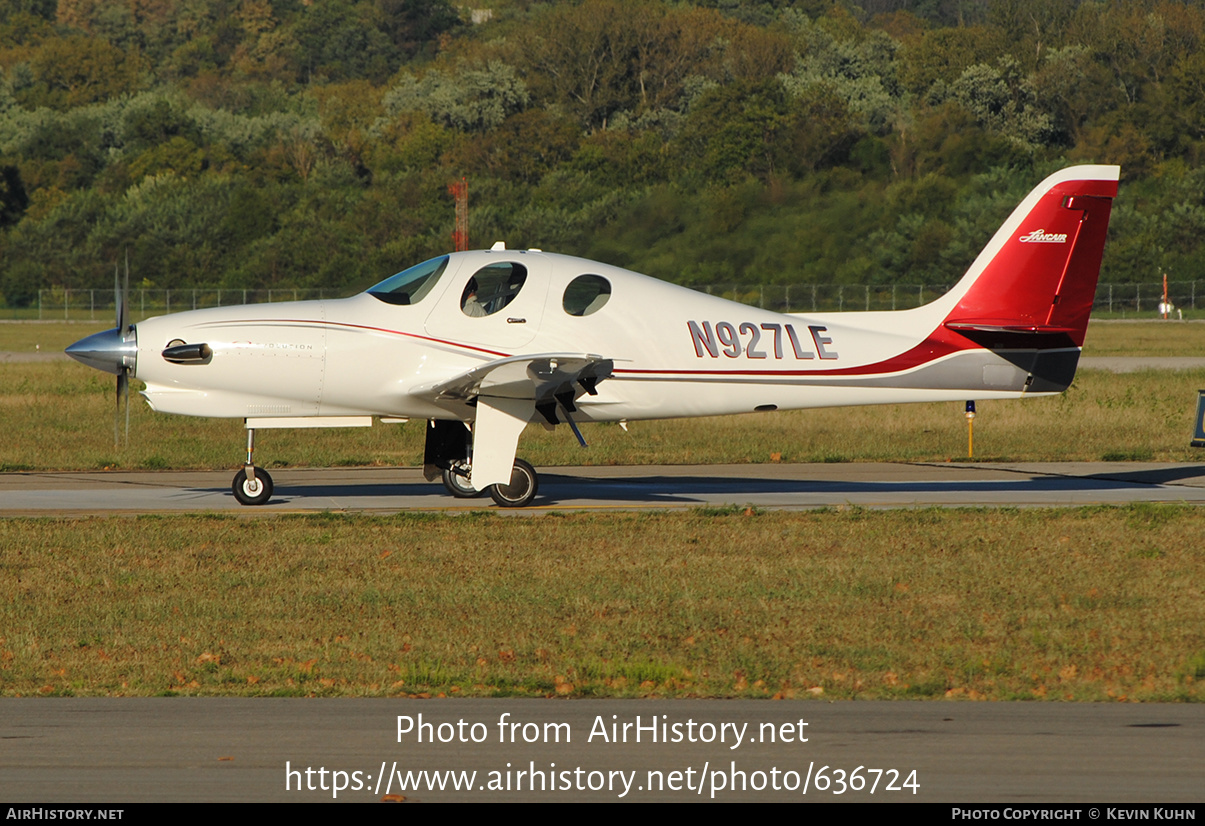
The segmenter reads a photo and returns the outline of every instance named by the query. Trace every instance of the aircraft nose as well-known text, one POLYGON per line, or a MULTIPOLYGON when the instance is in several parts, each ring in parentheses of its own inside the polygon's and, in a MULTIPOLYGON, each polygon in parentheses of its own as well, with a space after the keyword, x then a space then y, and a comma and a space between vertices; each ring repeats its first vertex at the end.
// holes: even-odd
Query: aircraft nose
POLYGON ((124 368, 132 370, 136 367, 137 355, 137 335, 135 327, 131 325, 126 333, 119 328, 114 328, 85 337, 66 348, 65 353, 77 361, 94 368, 117 375, 121 374, 124 368))

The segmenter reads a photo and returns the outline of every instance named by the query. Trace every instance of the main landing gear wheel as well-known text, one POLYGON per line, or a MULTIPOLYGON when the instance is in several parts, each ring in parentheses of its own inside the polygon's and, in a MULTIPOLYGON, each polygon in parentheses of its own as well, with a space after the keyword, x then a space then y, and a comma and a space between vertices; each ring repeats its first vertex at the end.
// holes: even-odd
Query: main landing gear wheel
POLYGON ((240 469, 233 478, 232 489, 233 495, 241 504, 251 506, 262 505, 268 502, 273 492, 273 483, 269 474, 261 468, 254 467, 254 480, 248 478, 245 469, 240 469))
POLYGON ((536 496, 538 489, 538 477, 532 465, 521 459, 516 459, 513 466, 510 483, 506 485, 498 484, 489 487, 491 497, 499 507, 523 507, 529 504, 536 496))
MULTIPOLYGON (((470 484, 468 476, 458 472, 460 468, 455 469, 443 469, 442 474, 442 480, 445 487, 450 494, 458 498, 475 498, 483 495, 486 491, 474 489, 470 484)), ((463 470, 468 470, 467 465, 463 470)))

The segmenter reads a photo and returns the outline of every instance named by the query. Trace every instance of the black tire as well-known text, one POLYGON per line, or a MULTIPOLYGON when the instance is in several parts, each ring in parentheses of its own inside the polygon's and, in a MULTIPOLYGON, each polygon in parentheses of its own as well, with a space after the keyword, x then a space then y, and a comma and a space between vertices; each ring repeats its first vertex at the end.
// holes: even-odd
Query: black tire
POLYGON ((458 498, 475 498, 483 495, 486 490, 477 490, 471 487, 468 476, 460 473, 453 469, 444 469, 442 473, 442 480, 445 487, 450 494, 458 498))
POLYGON ((240 469, 236 474, 232 483, 232 492, 236 499, 243 505, 254 506, 266 504, 272 496, 273 490, 273 482, 269 474, 261 468, 255 467, 254 472, 255 479, 254 486, 247 477, 244 469, 240 469))
POLYGON ((510 483, 506 485, 495 484, 489 487, 491 497, 499 507, 525 507, 534 499, 538 491, 538 476, 532 465, 521 459, 516 459, 513 466, 510 483))

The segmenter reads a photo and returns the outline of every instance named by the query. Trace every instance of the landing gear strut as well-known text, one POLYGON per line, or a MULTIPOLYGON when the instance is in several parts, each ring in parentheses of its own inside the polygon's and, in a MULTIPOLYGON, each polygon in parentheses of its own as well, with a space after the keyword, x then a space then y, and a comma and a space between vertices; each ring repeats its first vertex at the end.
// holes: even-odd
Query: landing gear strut
POLYGON ((235 474, 232 484, 232 493, 240 504, 251 506, 262 505, 268 502, 273 492, 273 482, 270 476, 264 469, 254 466, 253 461, 254 439, 254 429, 247 429, 247 454, 245 466, 235 474))
POLYGON ((472 465, 471 454, 471 433, 461 421, 434 420, 428 425, 424 458, 424 475, 430 482, 440 478, 448 492, 459 498, 474 498, 482 495, 487 491, 499 507, 525 507, 534 499, 538 490, 538 476, 532 465, 518 458, 514 462, 509 483, 492 485, 484 490, 476 490, 468 483, 472 465))
POLYGON ((488 491, 496 504, 502 507, 524 507, 532 501, 538 492, 538 475, 532 466, 524 460, 516 459, 513 468, 509 484, 504 485, 496 484, 482 490, 476 490, 470 485, 468 475, 472 466, 459 462, 455 468, 442 470, 442 478, 445 488, 456 498, 473 498, 480 497, 488 491))

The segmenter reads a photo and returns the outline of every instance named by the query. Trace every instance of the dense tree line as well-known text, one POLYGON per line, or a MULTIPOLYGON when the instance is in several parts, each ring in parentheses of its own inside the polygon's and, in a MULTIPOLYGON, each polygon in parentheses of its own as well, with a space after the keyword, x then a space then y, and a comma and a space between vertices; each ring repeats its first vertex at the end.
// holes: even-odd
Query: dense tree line
POLYGON ((0 301, 22 305, 44 287, 106 287, 123 249, 144 286, 313 287, 352 291, 450 246, 453 214, 447 183, 469 177, 472 241, 538 247, 594 257, 684 283, 735 282, 950 283, 1012 206, 1042 175, 1071 162, 1121 163, 1124 177, 1106 258, 1106 281, 1205 278, 1205 49, 1205 8, 1182 0, 742 0, 673 3, 602 0, 550 3, 503 0, 473 10, 442 0, 9 0, 0 7, 0 301))

